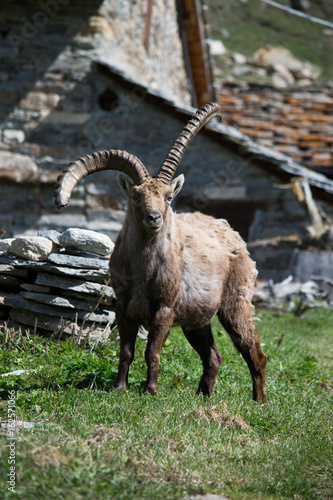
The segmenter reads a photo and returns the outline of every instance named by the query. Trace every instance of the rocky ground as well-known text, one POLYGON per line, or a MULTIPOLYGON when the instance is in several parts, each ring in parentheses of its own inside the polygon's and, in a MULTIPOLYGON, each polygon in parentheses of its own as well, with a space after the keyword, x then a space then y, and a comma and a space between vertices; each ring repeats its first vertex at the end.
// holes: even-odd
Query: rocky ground
POLYGON ((259 49, 250 57, 244 55, 240 53, 227 50, 222 41, 210 40, 209 45, 214 67, 214 80, 229 83, 233 83, 242 84, 242 82, 260 83, 271 85, 277 88, 286 88, 295 85, 302 87, 309 86, 318 80, 321 74, 320 68, 307 61, 304 61, 297 58, 287 49, 283 47, 267 45, 259 49))

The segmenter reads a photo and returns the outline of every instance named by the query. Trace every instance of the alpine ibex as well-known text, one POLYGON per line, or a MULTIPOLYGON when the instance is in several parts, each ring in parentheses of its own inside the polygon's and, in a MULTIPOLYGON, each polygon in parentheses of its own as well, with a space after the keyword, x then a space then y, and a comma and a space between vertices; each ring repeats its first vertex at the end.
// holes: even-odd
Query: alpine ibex
POLYGON ((56 185, 55 202, 59 208, 67 205, 74 188, 81 179, 95 172, 108 169, 125 173, 128 177, 118 173, 118 184, 128 199, 128 206, 123 228, 119 234, 110 261, 111 282, 117 296, 116 319, 120 337, 120 359, 115 388, 122 389, 126 387, 129 367, 134 357, 135 342, 140 324, 150 329, 145 356, 148 370, 146 388, 152 395, 158 391, 157 381, 161 350, 173 325, 181 326, 187 339, 201 357, 204 370, 197 391, 209 396, 212 392, 222 358, 213 338, 210 321, 216 315, 247 363, 253 380, 253 399, 259 401, 266 402, 265 377, 266 356, 262 351, 251 304, 257 272, 254 263, 249 256, 245 244, 237 232, 233 231, 225 220, 218 219, 199 213, 174 213, 170 205, 173 199, 180 191, 184 182, 183 174, 173 180, 177 166, 192 139, 211 118, 221 115, 222 111, 218 104, 210 103, 201 108, 183 129, 155 177, 151 177, 145 167, 137 157, 120 150, 105 150, 82 157, 69 165, 59 177, 56 185))

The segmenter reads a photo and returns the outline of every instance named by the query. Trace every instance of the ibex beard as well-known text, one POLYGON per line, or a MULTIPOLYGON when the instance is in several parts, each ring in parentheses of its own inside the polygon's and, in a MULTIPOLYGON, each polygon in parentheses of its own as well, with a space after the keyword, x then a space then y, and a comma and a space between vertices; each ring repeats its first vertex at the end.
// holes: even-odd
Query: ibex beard
POLYGON ((262 350, 255 322, 252 301, 257 273, 255 264, 249 255, 243 240, 224 219, 218 219, 199 213, 175 213, 171 207, 171 202, 181 189, 184 182, 183 174, 173 179, 177 166, 193 137, 213 116, 220 116, 222 111, 219 105, 212 103, 201 108, 185 127, 167 156, 156 177, 151 177, 139 159, 123 151, 116 150, 102 151, 79 159, 71 164, 58 179, 56 190, 56 203, 59 208, 66 205, 76 184, 84 177, 94 172, 107 169, 118 170, 128 175, 118 174, 118 182, 128 201, 126 216, 123 227, 117 238, 110 262, 111 283, 116 293, 116 319, 120 337, 120 357, 115 389, 123 389, 127 386, 129 367, 133 360, 136 339, 140 325, 146 326, 149 332, 145 357, 147 365, 146 391, 156 395, 158 389, 157 382, 161 351, 173 325, 181 326, 186 338, 199 355, 203 365, 203 373, 197 390, 207 396, 211 395, 222 360, 212 334, 211 321, 215 314, 248 365, 253 383, 253 400, 266 402, 265 376, 266 356, 262 350))

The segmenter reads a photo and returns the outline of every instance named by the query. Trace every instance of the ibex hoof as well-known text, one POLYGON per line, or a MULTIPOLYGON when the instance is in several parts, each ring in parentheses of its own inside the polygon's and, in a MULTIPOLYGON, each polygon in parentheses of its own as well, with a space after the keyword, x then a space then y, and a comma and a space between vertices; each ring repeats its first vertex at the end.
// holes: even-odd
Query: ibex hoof
POLYGON ((145 387, 145 391, 150 393, 152 395, 157 395, 158 393, 158 388, 157 384, 150 384, 146 383, 145 387))
POLYGON ((113 386, 113 390, 120 391, 118 390, 122 390, 125 391, 126 389, 126 384, 118 383, 113 386))

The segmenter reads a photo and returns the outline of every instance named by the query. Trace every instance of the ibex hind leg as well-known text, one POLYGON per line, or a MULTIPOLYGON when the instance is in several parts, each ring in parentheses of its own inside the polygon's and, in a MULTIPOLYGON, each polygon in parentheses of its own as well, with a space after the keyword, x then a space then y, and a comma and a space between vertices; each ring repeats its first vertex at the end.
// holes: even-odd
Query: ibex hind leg
POLYGON ((210 324, 209 324, 201 328, 191 329, 183 328, 183 331, 187 339, 191 345, 199 354, 203 365, 203 372, 198 389, 198 393, 202 393, 205 395, 210 396, 212 392, 219 369, 223 359, 215 343, 212 333, 210 324))
POLYGON ((266 402, 265 371, 267 357, 262 350, 260 343, 259 336, 256 326, 253 320, 253 312, 251 304, 242 298, 238 298, 234 302, 231 307, 221 309, 218 314, 219 320, 231 338, 235 346, 243 357, 247 364, 251 374, 253 385, 253 399, 256 401, 266 402))

